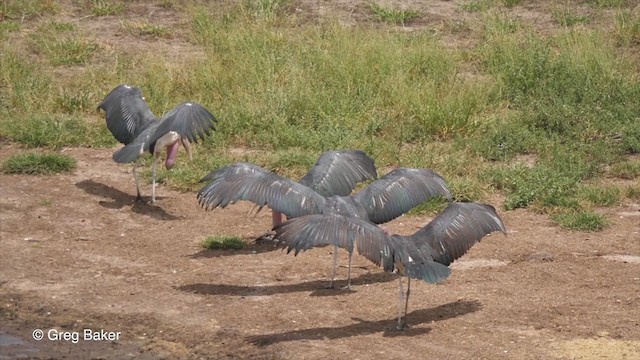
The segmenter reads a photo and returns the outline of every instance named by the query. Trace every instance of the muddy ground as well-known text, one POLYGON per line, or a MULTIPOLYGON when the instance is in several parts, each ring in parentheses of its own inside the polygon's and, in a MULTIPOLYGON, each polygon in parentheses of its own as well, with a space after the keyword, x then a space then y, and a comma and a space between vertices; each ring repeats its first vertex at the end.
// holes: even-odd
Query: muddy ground
MULTIPOLYGON (((131 168, 111 162, 111 149, 67 149, 63 152, 76 158, 79 166, 72 174, 49 176, 0 175, 1 242, 0 285, 0 359, 21 357, 86 359, 163 358, 264 358, 268 359, 391 358, 415 358, 419 355, 437 359, 640 359, 640 205, 632 203, 602 210, 614 225, 597 234, 560 230, 546 217, 524 210, 500 212, 508 228, 508 236, 491 234, 454 265, 452 276, 440 285, 413 282, 408 321, 412 327, 404 331, 395 330, 398 285, 396 275, 385 273, 362 257, 355 258, 353 292, 324 289, 330 274, 331 248, 315 249, 294 257, 267 245, 252 244, 240 251, 204 250, 200 242, 209 235, 239 235, 249 242, 269 228, 270 215, 266 210, 253 219, 246 216, 252 206, 244 203, 207 213, 200 208, 193 193, 179 193, 160 186, 158 204, 136 203, 131 168), (84 341, 83 330, 120 332, 118 341, 84 341), (48 330, 80 332, 80 341, 53 341, 47 339, 48 330), (34 329, 43 329, 46 338, 38 342, 32 339, 34 329)), ((390 225, 391 231, 408 234, 430 220, 426 217, 401 217, 390 225)), ((2 145, 0 162, 21 149, 11 145, 2 145)), ((338 272, 341 283, 347 274, 343 266, 338 272)), ((144 194, 149 195, 150 185, 143 186, 144 194)), ((342 252, 341 262, 346 265, 346 254, 342 252)), ((499 207, 501 198, 491 200, 499 207)))

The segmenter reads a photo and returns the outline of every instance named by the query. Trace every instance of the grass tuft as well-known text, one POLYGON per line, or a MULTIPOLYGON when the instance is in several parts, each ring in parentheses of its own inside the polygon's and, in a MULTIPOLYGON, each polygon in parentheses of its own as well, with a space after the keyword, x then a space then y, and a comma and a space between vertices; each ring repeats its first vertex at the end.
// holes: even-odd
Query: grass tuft
POLYGON ((618 178, 631 180, 640 177, 640 161, 627 160, 627 161, 620 162, 612 165, 608 173, 613 176, 618 178))
POLYGON ((393 9, 384 7, 372 1, 369 5, 370 9, 379 20, 387 23, 404 26, 412 20, 420 17, 422 15, 418 12, 413 10, 397 9, 393 9))
POLYGON ((568 211, 553 216, 553 219, 561 226, 565 228, 582 231, 599 231, 604 229, 611 224, 609 221, 601 215, 590 211, 568 211))
POLYGON ((238 250, 243 249, 246 245, 244 241, 240 237, 234 236, 210 236, 203 241, 202 246, 207 249, 226 250, 238 250))
POLYGON ((76 166, 76 162, 71 156, 50 153, 44 154, 28 153, 26 154, 19 154, 11 156, 4 164, 2 169, 4 173, 13 174, 46 175, 72 171, 76 166))
POLYGON ((145 37, 158 38, 170 38, 171 34, 170 30, 166 27, 161 25, 155 25, 148 22, 123 22, 122 25, 124 29, 128 32, 133 35, 145 37))
POLYGON ((91 11, 93 15, 99 17, 103 16, 107 16, 121 14, 124 10, 124 3, 104 0, 93 0, 91 5, 91 11))

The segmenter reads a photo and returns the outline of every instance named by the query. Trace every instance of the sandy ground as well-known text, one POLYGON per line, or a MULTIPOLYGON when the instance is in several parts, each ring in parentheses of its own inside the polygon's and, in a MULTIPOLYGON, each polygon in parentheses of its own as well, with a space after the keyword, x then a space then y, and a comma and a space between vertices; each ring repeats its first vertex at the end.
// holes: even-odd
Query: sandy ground
MULTIPOLYGON (((160 186, 158 204, 135 203, 135 189, 130 167, 112 163, 110 149, 68 149, 64 151, 78 160, 78 169, 71 174, 39 177, 0 175, 0 359, 21 358, 119 359, 132 358, 266 358, 270 359, 391 358, 414 358, 422 353, 438 359, 639 359, 640 355, 640 205, 631 203, 602 211, 614 224, 605 231, 594 233, 573 232, 558 228, 546 218, 524 210, 500 212, 509 230, 508 236, 492 233, 453 266, 453 276, 440 285, 413 282, 407 331, 394 330, 398 287, 396 275, 385 273, 362 257, 355 257, 354 291, 325 290, 331 262, 331 248, 314 249, 295 257, 266 245, 252 244, 240 251, 204 250, 200 244, 208 235, 239 235, 249 242, 269 228, 270 214, 266 211, 251 219, 246 216, 252 205, 245 203, 206 213, 198 206, 194 193, 179 193, 160 186), (117 341, 90 341, 83 338, 85 329, 120 333, 117 341), (49 330, 79 333, 79 341, 48 340, 49 330), (43 329, 45 338, 39 342, 32 339, 34 329, 43 329)), ((391 231, 408 234, 429 221, 427 217, 401 217, 390 225, 391 231)), ((0 161, 20 150, 14 146, 2 145, 0 161)), ((347 274, 343 266, 338 273, 341 283, 347 274)), ((145 184, 143 191, 148 196, 151 187, 145 184)), ((341 263, 346 265, 346 254, 342 251, 341 263)))

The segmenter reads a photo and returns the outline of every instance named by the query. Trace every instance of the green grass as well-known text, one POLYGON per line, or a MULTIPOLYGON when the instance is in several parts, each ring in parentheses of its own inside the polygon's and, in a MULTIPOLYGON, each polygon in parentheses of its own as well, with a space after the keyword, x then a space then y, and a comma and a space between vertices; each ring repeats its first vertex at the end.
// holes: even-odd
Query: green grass
POLYGON ((98 124, 93 123, 76 116, 60 115, 35 115, 26 117, 19 122, 8 122, 0 120, 0 136, 19 142, 29 147, 42 147, 44 146, 56 149, 68 146, 113 146, 116 142, 110 133, 102 123, 98 124))
POLYGON ((99 17, 102 16, 117 15, 123 13, 125 8, 124 3, 115 1, 103 0, 92 0, 91 9, 91 13, 95 16, 99 17))
MULTIPOLYGON (((369 3, 350 19, 356 24, 340 25, 342 19, 317 19, 304 7, 298 12, 293 1, 249 0, 231 3, 183 2, 159 0, 153 4, 176 16, 179 25, 170 27, 161 19, 140 20, 135 6, 124 6, 114 14, 128 20, 110 30, 127 32, 146 41, 144 46, 106 41, 80 21, 62 20, 56 13, 71 14, 67 3, 36 1, 0 3, 4 18, 0 27, 0 107, 0 137, 29 147, 110 146, 117 144, 104 124, 104 114, 94 109, 115 85, 125 82, 141 87, 152 110, 159 116, 187 99, 201 103, 221 119, 215 136, 197 145, 193 162, 180 161, 172 171, 160 171, 160 180, 174 188, 190 192, 202 186, 197 181, 206 173, 234 161, 250 161, 297 180, 325 149, 362 148, 374 157, 379 168, 395 166, 432 168, 446 178, 457 201, 483 201, 497 190, 505 196, 505 209, 527 208, 551 215, 567 211, 579 213, 637 196, 637 190, 609 193, 601 178, 638 179, 637 155, 640 151, 640 75, 638 65, 637 10, 627 3, 612 11, 600 11, 593 22, 572 5, 549 6, 540 10, 561 25, 541 30, 510 6, 532 2, 492 0, 463 1, 458 4, 463 11, 483 13, 464 15, 465 31, 410 22, 411 12, 369 3), (409 31, 380 23, 414 25, 409 31), (245 153, 229 151, 233 148, 249 149, 245 153)), ((118 6, 125 2, 83 1, 85 15, 93 14, 92 21, 110 22, 93 13, 95 6, 118 6)), ((594 6, 607 7, 615 4, 593 1, 594 6)), ((428 204, 415 212, 432 211, 428 204)))
POLYGON ((588 3, 592 3, 591 4, 601 8, 606 8, 621 7, 627 4, 627 0, 588 0, 588 3))
POLYGON ((578 196, 589 203, 594 206, 605 206, 603 207, 619 205, 622 198, 623 192, 620 188, 611 186, 607 187, 603 186, 593 186, 583 186, 578 189, 578 196))
POLYGON ((2 169, 4 173, 13 174, 44 175, 48 175, 71 171, 76 168, 76 163, 74 159, 66 155, 51 153, 44 154, 30 153, 20 154, 11 156, 3 165, 2 169))
POLYGON ((637 161, 630 160, 626 161, 622 161, 611 166, 609 173, 613 176, 618 178, 632 180, 630 179, 635 179, 640 177, 640 161, 636 160, 637 161))
POLYGON ((122 27, 128 32, 133 35, 145 37, 158 38, 168 38, 172 35, 170 31, 167 27, 160 25, 155 25, 148 22, 133 23, 125 22, 122 27))
POLYGON ((235 236, 210 236, 203 241, 202 246, 207 249, 224 250, 238 250, 243 249, 246 245, 244 241, 240 238, 235 236))
POLYGON ((627 46, 635 44, 636 45, 640 44, 640 14, 637 10, 635 14, 632 11, 625 10, 615 14, 615 27, 614 34, 620 43, 627 46))
POLYGON ((580 24, 586 24, 591 20, 589 16, 585 15, 580 15, 575 13, 570 6, 568 6, 563 8, 552 11, 552 17, 555 22, 560 25, 569 27, 574 26, 580 24))
POLYGON ((98 50, 98 45, 93 41, 85 39, 72 38, 48 39, 38 37, 35 41, 37 49, 43 53, 48 58, 52 65, 76 65, 85 64, 90 60, 92 55, 98 50))
POLYGON ((0 5, 0 19, 23 20, 38 16, 52 15, 57 13, 59 6, 55 0, 4 0, 0 5))
POLYGON ((478 12, 485 11, 493 7, 495 0, 472 0, 463 2, 459 5, 462 10, 468 12, 478 12))
POLYGON ((553 219, 561 226, 572 230, 587 231, 599 231, 604 229, 611 224, 609 221, 601 215, 590 211, 570 211, 559 214, 553 216, 553 219))
POLYGON ((413 10, 401 9, 395 9, 384 7, 374 2, 370 2, 369 6, 374 15, 381 21, 392 24, 405 26, 407 24, 412 20, 420 17, 422 15, 418 12, 413 10))

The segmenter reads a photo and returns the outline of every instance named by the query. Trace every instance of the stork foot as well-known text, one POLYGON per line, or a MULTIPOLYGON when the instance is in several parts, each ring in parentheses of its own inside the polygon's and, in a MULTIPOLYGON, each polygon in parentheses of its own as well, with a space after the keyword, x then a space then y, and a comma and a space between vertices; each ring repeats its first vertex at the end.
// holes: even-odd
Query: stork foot
POLYGON ((352 289, 350 284, 343 286, 338 289, 342 290, 345 290, 352 291, 352 289))
POLYGON ((269 231, 257 237, 254 241, 256 243, 272 242, 276 242, 275 238, 274 240, 275 233, 271 231, 269 231))
POLYGON ((135 202, 142 202, 143 200, 141 194, 138 194, 135 200, 135 202))
POLYGON ((399 320, 397 325, 396 326, 396 330, 401 331, 405 330, 411 327, 408 325, 405 318, 403 318, 399 320))

